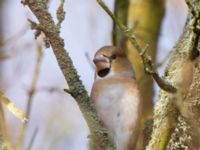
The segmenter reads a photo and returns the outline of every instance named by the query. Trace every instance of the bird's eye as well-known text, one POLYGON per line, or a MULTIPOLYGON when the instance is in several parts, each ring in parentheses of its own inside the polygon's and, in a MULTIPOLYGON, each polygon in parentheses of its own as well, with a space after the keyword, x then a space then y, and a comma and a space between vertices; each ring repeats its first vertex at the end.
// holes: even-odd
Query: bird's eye
POLYGON ((115 54, 111 56, 111 59, 116 59, 117 58, 117 54, 116 56, 115 54))

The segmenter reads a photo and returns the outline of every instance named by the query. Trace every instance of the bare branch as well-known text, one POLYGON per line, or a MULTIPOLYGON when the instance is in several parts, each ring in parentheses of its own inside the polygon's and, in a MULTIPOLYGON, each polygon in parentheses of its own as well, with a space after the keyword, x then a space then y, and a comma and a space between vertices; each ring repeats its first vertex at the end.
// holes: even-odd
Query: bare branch
POLYGON ((64 89, 64 91, 70 95, 74 98, 75 98, 72 92, 68 89, 64 89))
POLYGON ((25 26, 21 28, 23 29, 21 29, 15 34, 4 41, 3 40, 3 45, 1 46, 7 45, 5 44, 9 44, 13 42, 17 42, 15 41, 19 39, 20 36, 21 38, 24 34, 25 36, 25 34, 28 30, 28 28, 27 24, 25 25, 23 25, 25 26))
POLYGON ((0 54, 0 61, 3 61, 11 58, 11 56, 4 54, 0 54))
MULTIPOLYGON (((30 89, 28 93, 28 97, 26 109, 26 118, 30 118, 30 114, 32 106, 33 99, 36 91, 36 82, 37 84, 40 69, 42 57, 42 46, 39 44, 37 44, 37 50, 36 63, 34 69, 33 76, 30 89)), ((23 124, 19 134, 18 141, 18 147, 21 147, 23 144, 24 139, 25 135, 25 133, 27 129, 28 122, 24 123, 26 124, 23 124)))
POLYGON ((40 24, 34 24, 33 22, 33 27, 38 30, 38 29, 43 31, 45 35, 49 40, 52 48, 57 60, 59 66, 68 84, 70 92, 71 92, 75 99, 87 123, 91 133, 90 138, 91 136, 91 141, 92 147, 96 146, 94 147, 97 149, 113 149, 113 147, 108 137, 108 134, 106 129, 100 124, 98 120, 99 120, 95 110, 94 109, 90 104, 90 100, 86 90, 81 81, 75 69, 71 59, 68 54, 64 47, 64 41, 60 36, 60 29, 55 23, 52 18, 51 14, 48 12, 47 1, 45 0, 26 0, 26 4, 37 18, 40 24))
POLYGON ((89 64, 94 71, 95 69, 95 67, 91 59, 90 58, 88 51, 87 53, 86 51, 85 56, 89 64))
POLYGON ((30 90, 29 89, 28 97, 29 97, 27 106, 26 111, 26 115, 29 119, 30 116, 30 113, 32 105, 33 97, 35 93, 36 89, 36 85, 38 80, 40 68, 41 67, 42 55, 42 46, 39 44, 37 44, 37 50, 36 63, 34 68, 33 77, 30 90))
POLYGON ((38 129, 37 127, 34 131, 33 135, 32 136, 29 144, 28 145, 27 150, 31 150, 32 147, 38 133, 38 129))
POLYGON ((25 121, 25 116, 22 111, 17 108, 9 99, 5 97, 3 93, 0 90, 0 132, 3 132, 1 133, 0 133, 3 138, 3 143, 4 143, 6 148, 10 150, 14 150, 13 144, 12 143, 11 138, 8 132, 7 123, 6 125, 6 120, 2 104, 4 104, 9 111, 11 112, 18 118, 25 121))
POLYGON ((24 114, 20 109, 16 107, 17 106, 6 97, 4 95, 0 90, 0 103, 4 105, 5 105, 5 106, 13 115, 19 119, 24 123, 28 120, 27 119, 24 114))
POLYGON ((57 25, 60 29, 61 24, 65 18, 65 13, 64 8, 63 10, 65 0, 61 0, 61 2, 56 13, 56 14, 58 21, 57 25))

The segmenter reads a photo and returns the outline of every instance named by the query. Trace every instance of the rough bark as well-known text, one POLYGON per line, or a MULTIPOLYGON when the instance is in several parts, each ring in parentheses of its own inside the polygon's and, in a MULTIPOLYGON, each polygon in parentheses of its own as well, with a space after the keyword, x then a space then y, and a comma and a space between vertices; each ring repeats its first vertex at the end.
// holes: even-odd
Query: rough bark
POLYGON ((189 13, 183 33, 173 50, 173 53, 170 57, 170 59, 165 71, 165 78, 178 89, 177 94, 170 94, 161 90, 154 110, 154 117, 153 130, 152 137, 146 149, 148 150, 157 149, 162 150, 166 149, 173 150, 188 149, 195 150, 200 148, 199 140, 200 134, 199 128, 200 124, 200 111, 199 106, 200 98, 200 73, 199 52, 198 50, 199 46, 199 41, 200 9, 200 2, 197 0, 188 1, 187 3, 189 7, 189 13))
POLYGON ((44 33, 46 37, 46 41, 50 41, 49 42, 52 48, 56 58, 59 66, 67 82, 69 87, 69 91, 76 101, 86 121, 90 130, 91 134, 89 137, 91 140, 92 145, 97 149, 112 149, 112 146, 110 142, 108 137, 107 130, 100 124, 96 113, 92 106, 91 107, 89 97, 75 69, 71 59, 68 54, 64 47, 64 42, 62 38, 60 36, 60 20, 57 25, 55 23, 52 18, 50 13, 48 11, 47 5, 47 1, 45 0, 26 0, 22 2, 28 6, 33 13, 35 15, 39 22, 39 24, 35 23, 31 21, 32 28, 37 30, 36 35, 38 36, 39 33, 42 32, 44 33))
MULTIPOLYGON (((147 52, 152 58, 153 62, 155 62, 155 58, 157 51, 157 45, 160 29, 161 24, 164 13, 164 1, 162 0, 131 0, 129 11, 129 17, 128 21, 130 26, 133 26, 133 30, 136 36, 139 43, 142 47, 145 47, 147 43, 149 46, 147 50, 147 52)), ((134 67, 136 73, 136 77, 138 81, 141 91, 140 89, 141 93, 144 103, 143 101, 143 118, 145 119, 152 116, 153 109, 153 105, 152 98, 154 93, 153 90, 153 82, 152 78, 148 75, 144 73, 144 67, 140 58, 139 54, 135 51, 134 50, 128 55, 130 55, 130 59, 134 67)), ((129 42, 128 47, 130 49, 134 49, 129 42)))

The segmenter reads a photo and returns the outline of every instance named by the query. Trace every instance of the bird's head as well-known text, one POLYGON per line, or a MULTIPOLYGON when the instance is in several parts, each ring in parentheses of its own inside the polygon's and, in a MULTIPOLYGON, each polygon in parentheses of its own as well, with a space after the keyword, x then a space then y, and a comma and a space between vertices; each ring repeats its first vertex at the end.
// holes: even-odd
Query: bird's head
POLYGON ((132 70, 128 61, 122 49, 112 46, 105 46, 101 48, 96 52, 96 53, 94 57, 93 61, 96 67, 96 72, 99 77, 104 77, 108 75, 111 71, 114 73, 121 73, 126 72, 131 70, 132 73, 132 70))

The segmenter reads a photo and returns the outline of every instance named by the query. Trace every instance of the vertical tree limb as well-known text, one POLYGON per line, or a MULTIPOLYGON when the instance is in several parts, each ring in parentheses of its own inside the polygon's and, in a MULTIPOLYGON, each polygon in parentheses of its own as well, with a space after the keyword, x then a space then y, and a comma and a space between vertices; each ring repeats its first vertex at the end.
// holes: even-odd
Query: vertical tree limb
MULTIPOLYGON (((157 62, 155 60, 157 52, 157 48, 158 38, 160 33, 160 29, 162 21, 164 14, 164 0, 139 0, 135 1, 130 4, 129 13, 129 17, 128 22, 130 26, 131 24, 134 31, 134 33, 137 38, 139 44, 144 48, 147 43, 149 46, 147 52, 151 57, 153 62, 157 62)), ((144 66, 139 55, 138 54, 135 50, 128 50, 130 51, 129 55, 129 59, 133 65, 134 68, 136 73, 136 78, 138 81, 142 98, 143 98, 143 117, 144 121, 147 118, 152 117, 153 111, 153 104, 152 99, 154 94, 153 85, 153 81, 151 77, 144 73, 144 66)), ((129 41, 128 45, 128 49, 134 49, 134 48, 129 41)))
POLYGON ((90 104, 90 100, 86 90, 81 81, 75 69, 71 59, 68 54, 64 47, 64 41, 60 36, 60 30, 53 20, 51 15, 48 11, 47 4, 45 0, 26 0, 22 2, 29 7, 38 20, 40 24, 39 24, 32 22, 31 23, 32 28, 35 29, 40 32, 43 32, 48 39, 55 55, 59 66, 68 84, 71 95, 73 96, 77 103, 87 123, 91 133, 90 138, 93 145, 94 146, 98 149, 111 149, 113 148, 109 140, 107 130, 99 123, 97 115, 94 109, 90 104))
MULTIPOLYGON (((114 13, 116 17, 120 19, 121 22, 125 25, 127 25, 128 19, 129 2, 129 0, 115 0, 115 4, 114 13)), ((113 34, 112 32, 113 38, 113 45, 118 46, 116 47, 121 47, 122 49, 126 49, 127 39, 123 33, 115 23, 113 25, 113 34)))
MULTIPOLYGON (((165 92, 161 90, 154 111, 154 119, 153 132, 152 137, 146 149, 148 150, 157 149, 162 150, 167 149, 171 150, 188 149, 197 149, 195 148, 191 148, 189 144, 192 141, 196 140, 198 138, 191 138, 190 129, 190 124, 188 124, 189 120, 193 120, 193 122, 198 122, 194 118, 190 119, 192 114, 188 109, 188 100, 187 96, 190 96, 190 102, 197 100, 199 102, 196 98, 199 94, 194 91, 194 86, 198 89, 200 85, 199 78, 197 81, 197 76, 200 77, 199 70, 199 63, 196 64, 195 58, 200 56, 197 55, 194 59, 193 56, 199 48, 195 46, 197 40, 199 44, 198 38, 199 34, 196 30, 200 24, 199 25, 200 3, 198 0, 188 2, 192 5, 192 10, 189 4, 189 9, 190 11, 183 33, 174 49, 169 61, 168 65, 165 71, 165 78, 172 84, 176 86, 178 90, 176 94, 170 94, 165 92), (187 111, 186 115, 183 113, 187 111), (190 114, 187 113, 190 112, 190 114)), ((196 125, 200 123, 193 124, 198 135, 197 137, 200 137, 200 135, 196 126, 196 125)), ((200 114, 198 113, 198 117, 194 115, 199 119, 200 114)), ((197 105, 193 106, 196 107, 197 105)))

